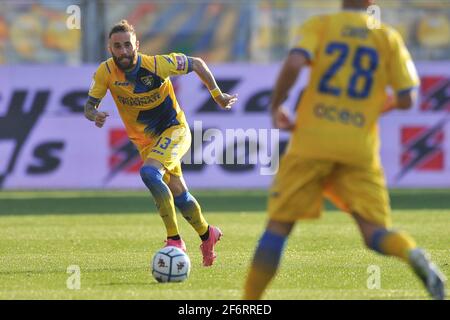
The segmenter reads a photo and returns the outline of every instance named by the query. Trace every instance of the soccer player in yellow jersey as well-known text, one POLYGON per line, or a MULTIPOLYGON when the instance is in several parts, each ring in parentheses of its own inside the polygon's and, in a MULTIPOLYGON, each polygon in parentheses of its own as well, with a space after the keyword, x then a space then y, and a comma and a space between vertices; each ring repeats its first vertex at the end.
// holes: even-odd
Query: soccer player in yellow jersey
POLYGON ((96 110, 109 88, 130 139, 136 146, 144 163, 140 172, 143 181, 152 194, 167 231, 167 245, 179 247, 186 252, 185 242, 181 239, 177 223, 175 206, 180 210, 184 218, 189 222, 199 235, 202 241, 200 247, 203 254, 203 266, 211 266, 216 258, 214 246, 223 234, 219 228, 209 225, 203 217, 200 206, 194 197, 189 193, 181 171, 181 158, 189 149, 191 142, 191 135, 184 113, 178 103, 169 77, 188 73, 194 71, 208 88, 217 104, 227 110, 237 101, 237 96, 220 92, 212 73, 202 59, 188 56, 178 53, 150 56, 138 52, 139 44, 133 26, 124 19, 112 28, 109 34, 109 49, 112 57, 100 64, 95 74, 90 88, 88 100, 85 106, 85 116, 101 129, 109 113, 96 110))
POLYGON ((389 199, 379 155, 379 139, 377 131, 377 120, 381 113, 393 109, 409 109, 416 98, 415 89, 419 84, 419 79, 409 53, 397 31, 383 24, 377 30, 368 27, 375 24, 366 12, 367 7, 374 2, 369 0, 344 0, 343 11, 335 14, 316 16, 307 20, 301 28, 297 43, 286 59, 277 79, 271 102, 271 109, 274 126, 280 129, 292 130, 292 136, 270 192, 268 205, 269 221, 255 251, 251 267, 245 283, 244 299, 260 299, 277 270, 287 238, 297 220, 320 218, 323 195, 327 196, 336 206, 349 213, 357 223, 367 247, 385 255, 398 257, 409 264, 424 283, 431 296, 436 299, 444 299, 444 277, 422 249, 418 248, 414 240, 405 233, 391 228, 389 199), (310 79, 297 108, 296 121, 292 123, 282 104, 302 68, 311 65, 310 79), (391 87, 395 94, 395 99, 387 99, 386 87, 391 87))

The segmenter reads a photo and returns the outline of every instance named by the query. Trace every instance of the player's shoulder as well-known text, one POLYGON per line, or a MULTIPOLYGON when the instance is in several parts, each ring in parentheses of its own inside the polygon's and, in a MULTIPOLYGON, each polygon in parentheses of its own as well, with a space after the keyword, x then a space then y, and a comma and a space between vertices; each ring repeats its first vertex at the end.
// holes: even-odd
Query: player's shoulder
POLYGON ((385 43, 391 47, 396 46, 403 41, 403 38, 400 32, 392 26, 386 23, 382 22, 377 30, 374 31, 381 33, 385 43))
POLYGON ((388 37, 392 39, 402 39, 402 37, 399 31, 392 26, 389 25, 385 23, 382 23, 382 29, 384 26, 384 29, 383 29, 388 37))
POLYGON ((141 64, 144 68, 153 72, 156 72, 157 67, 158 63, 158 59, 159 55, 149 55, 141 53, 139 53, 139 54, 141 58, 141 64))
POLYGON ((171 64, 173 64, 173 62, 177 60, 177 57, 185 57, 187 56, 183 53, 177 52, 167 52, 169 53, 164 53, 154 56, 157 59, 155 60, 160 60, 158 59, 164 60, 171 64))
POLYGON ((138 53, 141 58, 142 63, 147 63, 145 64, 152 62, 154 62, 154 59, 158 56, 156 55, 149 55, 142 53, 138 52, 140 53, 138 53))
POLYGON ((313 27, 317 27, 324 24, 324 22, 328 20, 332 15, 333 14, 317 14, 309 17, 304 21, 303 26, 313 27))
POLYGON ((96 72, 104 75, 107 76, 111 74, 114 67, 114 62, 112 57, 108 59, 101 62, 98 67, 96 72))
POLYGON ((187 64, 187 56, 182 53, 172 52, 169 53, 164 53, 152 56, 147 56, 143 55, 143 65, 157 70, 160 68, 169 68, 174 67, 178 68, 182 65, 183 67, 186 62, 187 64))

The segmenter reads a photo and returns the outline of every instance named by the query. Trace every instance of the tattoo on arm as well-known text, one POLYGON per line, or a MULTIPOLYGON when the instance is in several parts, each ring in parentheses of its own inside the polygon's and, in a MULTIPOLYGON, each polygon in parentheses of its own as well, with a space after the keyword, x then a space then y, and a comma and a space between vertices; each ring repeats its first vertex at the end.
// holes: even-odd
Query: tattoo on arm
POLYGON ((90 97, 89 97, 85 105, 84 110, 85 117, 91 121, 95 121, 96 114, 98 113, 97 108, 99 104, 99 101, 90 97))

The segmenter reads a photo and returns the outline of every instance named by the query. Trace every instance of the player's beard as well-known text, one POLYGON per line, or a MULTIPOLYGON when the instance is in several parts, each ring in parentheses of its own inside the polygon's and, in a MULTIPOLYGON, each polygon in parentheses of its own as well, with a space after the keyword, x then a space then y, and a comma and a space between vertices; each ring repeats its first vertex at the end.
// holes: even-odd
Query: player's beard
POLYGON ((134 67, 135 63, 136 52, 134 50, 133 53, 131 55, 127 55, 119 57, 118 57, 113 54, 112 55, 114 61, 117 67, 123 71, 128 71, 134 67))

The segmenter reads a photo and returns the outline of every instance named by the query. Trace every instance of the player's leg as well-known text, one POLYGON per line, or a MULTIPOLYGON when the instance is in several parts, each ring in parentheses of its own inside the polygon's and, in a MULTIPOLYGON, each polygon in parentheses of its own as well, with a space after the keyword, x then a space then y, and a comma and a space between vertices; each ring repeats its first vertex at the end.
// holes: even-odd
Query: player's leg
POLYGON ((181 176, 170 175, 168 186, 172 193, 174 197, 174 201, 175 205, 180 211, 182 215, 186 220, 196 231, 203 240, 208 237, 208 224, 202 215, 201 208, 198 202, 190 192, 189 192, 183 177, 181 176))
POLYGON ((294 222, 280 222, 272 220, 269 221, 266 228, 260 239, 255 251, 248 275, 246 279, 244 290, 244 299, 251 300, 255 300, 260 299, 265 290, 275 275, 279 267, 287 239, 294 225, 294 222))
POLYGON ((367 247, 379 253, 389 256, 395 256, 410 264, 425 283, 429 291, 436 299, 443 295, 443 283, 436 268, 427 258, 423 250, 418 248, 414 239, 405 232, 391 228, 389 197, 385 183, 384 175, 381 166, 365 167, 359 167, 344 165, 336 166, 330 179, 330 183, 327 187, 327 194, 334 203, 342 209, 352 214, 361 232, 367 247))
POLYGON ((203 266, 211 266, 216 258, 216 254, 214 250, 216 244, 220 239, 223 234, 220 229, 207 223, 202 213, 200 205, 193 195, 189 192, 183 177, 182 175, 171 175, 168 185, 174 196, 174 201, 176 206, 191 226, 195 229, 202 241, 202 243, 200 247, 203 255, 203 266))
POLYGON ((417 247, 415 240, 405 232, 389 228, 369 222, 362 217, 357 213, 351 214, 357 223, 367 247, 375 251, 385 255, 397 257, 406 262, 408 262, 410 252, 417 247))
POLYGON ((414 239, 405 232, 374 224, 367 221, 358 214, 354 212, 353 216, 362 234, 367 247, 381 254, 389 256, 394 256, 399 258, 410 265, 421 280, 433 298, 438 299, 444 299, 445 295, 445 289, 444 284, 445 278, 434 263, 432 263, 427 253, 422 249, 418 248, 414 239))
POLYGON ((173 196, 167 184, 163 181, 163 177, 165 170, 162 164, 158 161, 148 157, 141 168, 140 173, 143 181, 152 194, 160 215, 166 228, 167 236, 167 245, 172 245, 180 248, 186 252, 186 248, 184 243, 180 236, 178 228, 173 196))
POLYGON ((260 299, 279 268, 281 259, 287 239, 296 221, 300 219, 316 218, 320 216, 322 205, 322 180, 331 170, 332 164, 328 162, 302 159, 297 155, 285 155, 281 161, 279 170, 269 194, 269 201, 268 205, 269 221, 265 230, 258 243, 245 284, 244 293, 244 299, 260 299))

